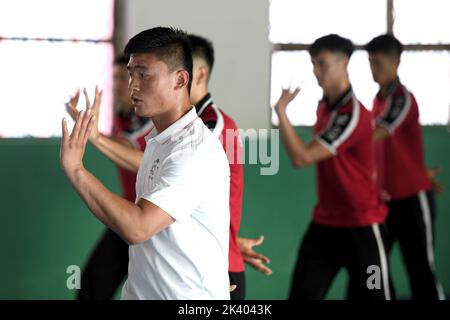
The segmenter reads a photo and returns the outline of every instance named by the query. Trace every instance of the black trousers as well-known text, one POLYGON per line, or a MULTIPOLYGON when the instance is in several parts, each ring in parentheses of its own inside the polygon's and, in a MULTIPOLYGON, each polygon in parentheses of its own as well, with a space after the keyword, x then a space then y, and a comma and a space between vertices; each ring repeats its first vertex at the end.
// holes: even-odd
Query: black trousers
MULTIPOLYGON (((433 194, 422 191, 415 196, 388 202, 389 213, 386 222, 386 226, 388 231, 386 240, 387 246, 387 252, 390 252, 394 243, 398 242, 409 278, 411 289, 413 299, 421 299, 432 300, 445 299, 442 288, 435 275, 434 252, 434 232, 435 206, 433 194)), ((393 287, 391 283, 391 291, 393 291, 393 287)))
MULTIPOLYGON (((128 273, 128 264, 129 260, 128 253, 128 244, 123 241, 118 235, 109 229, 107 229, 96 246, 82 272, 81 279, 81 287, 78 293, 77 299, 82 300, 111 300, 120 285, 126 277, 128 273)), ((230 284, 236 284, 237 288, 230 294, 232 300, 243 300, 245 296, 245 272, 229 272, 230 284)))
POLYGON ((235 284, 237 286, 235 290, 234 291, 230 293, 230 296, 231 300, 244 300, 245 298, 246 287, 245 286, 245 272, 243 271, 241 272, 229 272, 230 284, 231 285, 235 284))
POLYGON ((390 294, 388 276, 388 264, 384 248, 383 238, 385 231, 384 225, 374 225, 365 227, 345 228, 337 228, 311 223, 301 243, 291 285, 289 300, 317 300, 324 299, 329 288, 334 278, 341 268, 347 268, 349 279, 347 299, 376 300, 385 300, 390 299, 390 294), (371 278, 375 280, 372 284, 371 278))
POLYGON ((91 254, 88 261, 83 270, 81 276, 81 286, 77 298, 80 300, 111 300, 114 294, 128 273, 128 261, 129 263, 128 250, 129 246, 115 233, 109 229, 107 229, 91 254))

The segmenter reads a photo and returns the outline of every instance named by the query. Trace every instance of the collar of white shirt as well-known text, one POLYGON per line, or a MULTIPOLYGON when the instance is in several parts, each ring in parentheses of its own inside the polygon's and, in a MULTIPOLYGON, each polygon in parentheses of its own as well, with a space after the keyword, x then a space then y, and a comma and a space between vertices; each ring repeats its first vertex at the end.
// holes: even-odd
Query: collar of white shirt
POLYGON ((198 118, 196 110, 194 106, 183 116, 159 134, 154 126, 150 132, 145 138, 146 142, 148 143, 150 139, 154 139, 161 144, 168 140, 172 136, 177 133, 188 125, 197 118, 198 118))

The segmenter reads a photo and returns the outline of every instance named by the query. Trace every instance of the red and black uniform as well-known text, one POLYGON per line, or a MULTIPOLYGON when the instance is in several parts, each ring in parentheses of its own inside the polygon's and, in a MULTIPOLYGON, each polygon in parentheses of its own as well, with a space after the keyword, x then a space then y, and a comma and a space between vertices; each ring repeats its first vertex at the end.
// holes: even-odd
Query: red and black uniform
MULTIPOLYGON (((114 294, 127 275, 129 258, 128 253, 129 246, 114 232, 109 229, 106 229, 90 256, 88 261, 82 272, 81 283, 81 288, 78 292, 78 299, 83 300, 109 300, 113 298, 114 294)), ((126 114, 119 114, 114 117, 113 137, 126 137, 135 148, 144 151, 145 147, 145 138, 152 126, 148 118, 140 118, 133 112, 126 114)), ((134 203, 135 201, 135 195, 136 173, 118 167, 120 181, 123 197, 134 203)))
POLYGON ((387 211, 379 196, 375 181, 375 165, 373 135, 374 126, 370 112, 356 99, 351 87, 332 104, 328 102, 326 97, 320 102, 317 111, 317 121, 314 127, 315 139, 332 153, 331 157, 316 164, 318 202, 314 209, 312 222, 301 244, 291 289, 290 299, 323 299, 334 277, 341 268, 345 267, 349 274, 349 288, 348 297, 356 299, 389 299, 388 270, 382 235, 384 231, 384 222, 387 211), (370 290, 367 286, 367 268, 373 265, 378 266, 382 277, 381 288, 370 290))
POLYGON ((401 83, 398 78, 383 93, 379 91, 375 98, 372 112, 378 127, 384 127, 389 133, 389 137, 376 143, 376 153, 379 188, 387 192, 390 196, 390 200, 387 204, 389 209, 386 225, 388 230, 387 249, 390 250, 395 241, 399 242, 409 276, 413 298, 418 299, 443 299, 443 292, 435 276, 433 239, 434 201, 431 191, 431 183, 428 177, 424 163, 422 132, 419 122, 419 109, 414 96, 401 83))
POLYGON ((230 241, 229 252, 229 270, 230 282, 238 286, 231 294, 231 300, 238 300, 244 299, 245 293, 245 284, 244 261, 237 244, 237 238, 241 220, 242 207, 243 185, 243 177, 242 144, 238 132, 238 128, 232 118, 217 107, 213 102, 210 94, 208 94, 198 102, 196 106, 197 113, 204 123, 220 140, 227 155, 230 167, 230 197, 229 201, 230 209, 230 232, 229 237, 230 241))

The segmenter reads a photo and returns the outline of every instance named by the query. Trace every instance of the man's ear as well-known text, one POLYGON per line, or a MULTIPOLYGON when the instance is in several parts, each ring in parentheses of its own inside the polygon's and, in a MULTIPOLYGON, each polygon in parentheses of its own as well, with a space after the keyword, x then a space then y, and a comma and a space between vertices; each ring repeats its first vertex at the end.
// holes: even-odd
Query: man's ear
POLYGON ((180 89, 184 87, 185 86, 187 87, 189 80, 189 74, 186 70, 182 69, 180 69, 176 71, 175 79, 176 81, 175 85, 175 89, 180 89))
POLYGON ((207 67, 206 66, 202 66, 198 68, 196 82, 197 85, 201 83, 202 82, 207 82, 208 80, 209 75, 209 71, 207 67))
POLYGON ((349 67, 348 66, 349 61, 349 57, 345 55, 343 55, 342 60, 344 64, 345 68, 349 67))
POLYGON ((398 69, 399 66, 401 61, 401 57, 399 56, 395 58, 395 64, 398 69))

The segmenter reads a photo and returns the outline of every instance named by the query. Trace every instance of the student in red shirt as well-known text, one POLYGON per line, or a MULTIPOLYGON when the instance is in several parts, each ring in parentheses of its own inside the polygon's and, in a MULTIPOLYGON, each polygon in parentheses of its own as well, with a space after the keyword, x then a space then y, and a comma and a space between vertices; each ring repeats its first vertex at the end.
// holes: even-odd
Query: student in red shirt
POLYGON ((393 244, 398 241, 409 276, 413 299, 444 299, 443 290, 436 277, 435 272, 433 238, 433 225, 435 213, 435 209, 431 182, 424 164, 422 131, 419 122, 419 110, 414 95, 400 82, 397 71, 403 46, 394 36, 387 34, 376 37, 367 44, 366 48, 369 54, 369 60, 374 81, 379 84, 380 89, 374 100, 372 113, 376 120, 376 128, 374 137, 376 141, 376 153, 379 187, 389 200, 387 202, 389 213, 385 223, 388 229, 387 248, 388 253, 393 244))
MULTIPOLYGON (((209 80, 214 64, 214 51, 213 44, 205 38, 200 36, 191 34, 189 37, 192 47, 193 60, 194 64, 193 80, 191 92, 191 102, 195 105, 198 115, 209 129, 219 138, 228 157, 230 168, 230 197, 229 201, 230 209, 230 232, 229 237, 230 241, 229 254, 229 270, 230 284, 237 285, 236 289, 231 293, 231 300, 242 300, 245 296, 245 283, 244 258, 241 253, 239 245, 245 245, 246 239, 240 238, 238 236, 241 221, 242 205, 242 200, 244 184, 243 175, 243 163, 239 156, 242 155, 242 144, 238 134, 238 128, 233 119, 215 105, 209 92, 208 88, 209 80)), ((264 269, 265 271, 270 273, 269 269, 264 269)), ((262 264, 263 268, 267 267, 262 264)))
POLYGON ((331 34, 318 39, 309 48, 315 76, 323 90, 324 98, 319 102, 313 140, 307 143, 299 136, 287 118, 286 107, 298 94, 299 88, 292 93, 285 89, 275 107, 280 123, 280 134, 293 165, 298 168, 316 164, 318 201, 314 209, 312 221, 301 243, 291 286, 290 299, 323 299, 327 292, 335 276, 342 267, 347 269, 349 276, 348 299, 390 299, 388 280, 388 266, 382 238, 386 209, 379 197, 374 178, 375 170, 374 158, 373 127, 371 115, 356 98, 349 81, 347 66, 354 47, 350 40, 331 34), (367 286, 374 269, 381 281, 373 286, 367 286))

